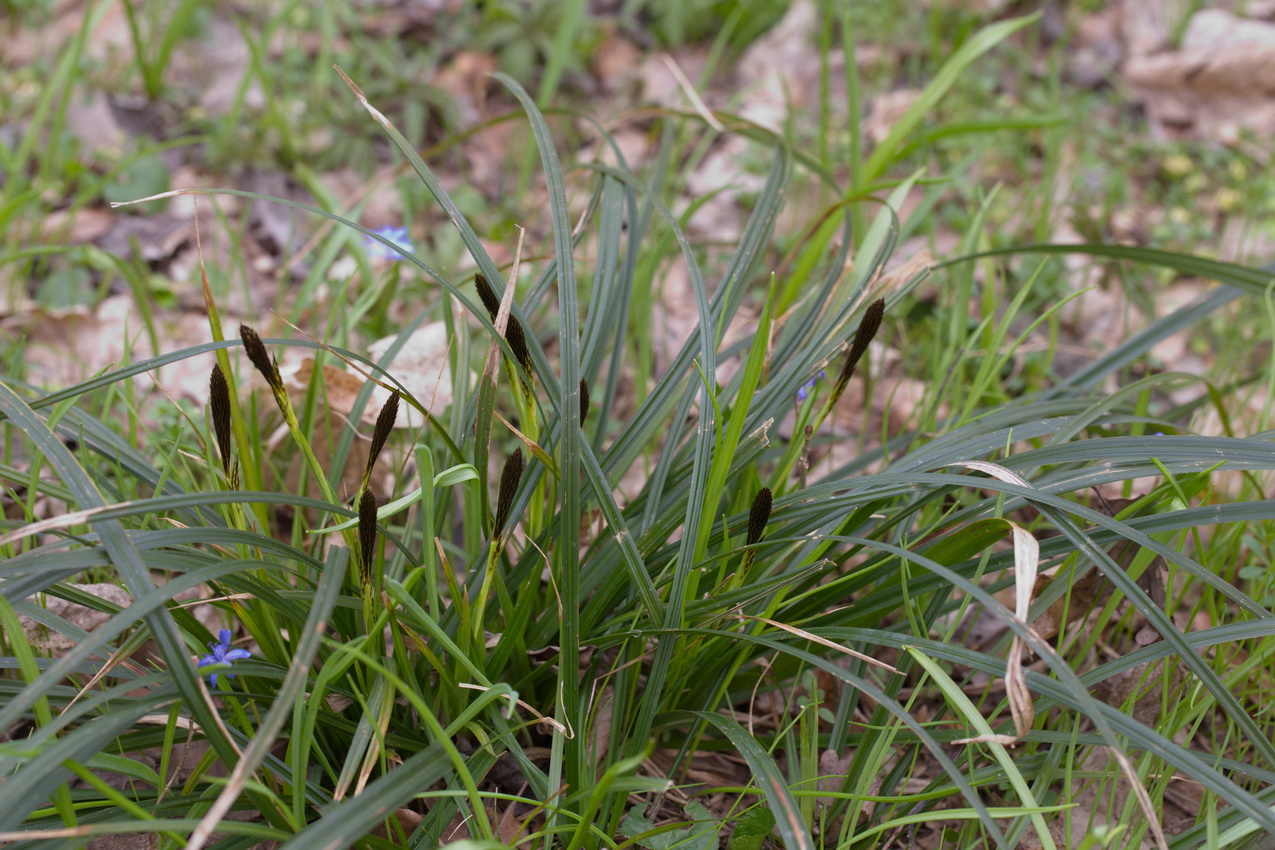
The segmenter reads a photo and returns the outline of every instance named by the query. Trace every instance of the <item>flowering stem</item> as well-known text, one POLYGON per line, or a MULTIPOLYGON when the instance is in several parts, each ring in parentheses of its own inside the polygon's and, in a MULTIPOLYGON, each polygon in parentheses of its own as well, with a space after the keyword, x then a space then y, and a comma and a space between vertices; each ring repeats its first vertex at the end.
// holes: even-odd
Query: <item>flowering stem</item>
MULTIPOLYGON (((266 380, 291 434, 302 454, 325 499, 334 506, 340 502, 300 425, 275 361, 270 356, 257 333, 247 325, 240 325, 240 335, 249 358, 266 380)), ((356 528, 346 528, 342 533, 352 554, 349 569, 357 576, 357 567, 362 557, 356 528)))

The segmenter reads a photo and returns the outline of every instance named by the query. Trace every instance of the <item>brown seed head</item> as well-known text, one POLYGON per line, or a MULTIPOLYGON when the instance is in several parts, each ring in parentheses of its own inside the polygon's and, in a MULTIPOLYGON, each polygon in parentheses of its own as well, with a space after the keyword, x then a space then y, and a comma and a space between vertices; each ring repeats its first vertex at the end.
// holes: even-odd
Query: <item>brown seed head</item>
POLYGON ((484 306, 487 310, 493 322, 498 314, 500 301, 484 274, 480 272, 475 274, 475 281, 477 292, 484 306))
POLYGON ((860 322, 844 364, 830 397, 830 404, 835 403, 844 391, 859 361, 867 351, 870 343, 880 329, 885 309, 885 299, 878 299, 870 304, 860 322))
POLYGON ((264 344, 255 330, 245 324, 240 324, 240 336, 249 359, 263 376, 272 389, 278 390, 282 389, 283 385, 275 364, 264 344))
POLYGON ((519 321, 511 316, 506 329, 506 338, 516 358, 528 374, 532 374, 532 362, 523 329, 519 321))
POLYGON ((231 405, 229 385, 219 365, 215 364, 210 377, 210 406, 216 438, 224 469, 228 474, 231 461, 231 405))
POLYGON ((522 450, 517 448, 507 459, 502 472, 498 494, 496 518, 494 529, 494 534, 500 534, 504 528, 512 509, 514 497, 521 479, 524 467, 524 460, 522 450))
POLYGON ((590 406, 590 402, 589 389, 586 380, 581 379, 579 385, 579 397, 580 421, 584 422, 587 417, 590 406))
POLYGON ((374 558, 376 539, 377 505, 375 496, 370 489, 365 489, 360 499, 358 507, 358 527, 364 579, 366 583, 370 579, 371 569, 374 558))
POLYGON ((761 541, 773 506, 773 499, 771 489, 763 487, 759 490, 754 499, 750 510, 747 537, 746 541, 747 545, 752 545, 761 541))
POLYGON ((375 463, 387 440, 395 423, 399 406, 399 396, 397 392, 392 392, 382 407, 374 428, 367 462, 365 470, 365 479, 370 475, 375 463))
POLYGON ((885 299, 877 299, 868 306, 857 330, 852 345, 850 359, 856 362, 867 350, 870 343, 879 331, 883 319, 885 308, 885 299))
MULTIPOLYGON (((532 364, 524 330, 520 322, 511 315, 508 320, 505 332, 505 338, 518 361, 530 375, 532 370, 532 364)), ((475 278, 477 292, 493 323, 497 319, 501 300, 482 273, 476 273, 475 278)))

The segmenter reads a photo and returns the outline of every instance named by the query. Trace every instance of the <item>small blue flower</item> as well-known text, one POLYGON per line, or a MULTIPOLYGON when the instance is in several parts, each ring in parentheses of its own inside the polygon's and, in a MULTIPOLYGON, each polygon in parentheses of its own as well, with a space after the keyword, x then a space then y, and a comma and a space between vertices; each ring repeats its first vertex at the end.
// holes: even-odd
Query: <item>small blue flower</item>
POLYGON ((821 370, 817 375, 797 390, 797 400, 800 402, 805 400, 809 394, 810 390, 814 388, 820 379, 826 377, 826 370, 821 370))
MULTIPOLYGON (((414 250, 407 228, 403 227, 391 227, 387 226, 373 231, 378 235, 391 242, 405 253, 412 254, 414 250)), ((391 261, 398 261, 402 259, 402 255, 369 236, 364 235, 364 246, 370 258, 391 261)))
MULTIPOLYGON (((230 647, 232 632, 228 629, 222 629, 219 633, 219 641, 208 644, 211 654, 202 658, 198 662, 198 666, 202 667, 214 664, 231 664, 236 661, 251 658, 251 654, 248 650, 230 647)), ((218 674, 214 673, 209 675, 211 686, 216 687, 218 674)), ((226 673, 227 678, 234 678, 234 674, 226 673)))

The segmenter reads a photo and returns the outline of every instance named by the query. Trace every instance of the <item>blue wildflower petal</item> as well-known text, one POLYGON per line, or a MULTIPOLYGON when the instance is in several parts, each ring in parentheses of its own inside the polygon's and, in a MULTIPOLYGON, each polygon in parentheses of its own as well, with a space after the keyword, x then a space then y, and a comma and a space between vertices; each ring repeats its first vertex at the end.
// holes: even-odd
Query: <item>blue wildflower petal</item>
MULTIPOLYGON (((251 652, 238 648, 231 648, 232 631, 228 629, 221 629, 219 633, 219 641, 208 643, 210 654, 197 660, 197 666, 201 668, 207 666, 217 664, 228 664, 251 657, 251 652)), ((210 684, 216 688, 218 673, 211 673, 209 677, 210 684)), ((234 673, 226 673, 227 678, 234 678, 234 673)))
POLYGON ((799 402, 804 400, 808 397, 810 390, 814 388, 820 379, 826 377, 826 370, 821 370, 820 373, 812 378, 798 389, 796 397, 799 402))
MULTIPOLYGON (((415 252, 406 227, 383 227, 373 232, 392 243, 403 252, 410 254, 415 252)), ((364 246, 370 258, 391 261, 400 261, 403 255, 370 236, 364 235, 364 246)))

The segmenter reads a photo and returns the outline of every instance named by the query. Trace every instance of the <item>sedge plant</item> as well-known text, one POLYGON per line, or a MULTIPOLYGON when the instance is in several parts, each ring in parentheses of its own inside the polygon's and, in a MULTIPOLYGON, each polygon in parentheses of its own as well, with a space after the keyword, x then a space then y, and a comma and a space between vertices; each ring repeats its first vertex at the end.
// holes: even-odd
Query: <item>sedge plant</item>
MULTIPOLYGON (((881 440, 854 439, 845 420, 852 381, 869 413, 882 411, 880 349, 904 335, 902 306, 917 288, 955 275, 970 256, 896 280, 887 271, 911 178, 886 186, 890 153, 873 154, 850 188, 764 130, 721 115, 769 164, 744 228, 722 263, 707 263, 654 180, 624 163, 564 166, 547 118, 518 81, 496 76, 526 113, 546 191, 544 253, 504 270, 428 164, 352 82, 351 90, 450 220, 475 270, 449 274, 337 214, 314 210, 381 243, 441 293, 402 328, 403 340, 434 312, 474 328, 505 368, 484 368, 453 350, 453 372, 478 374, 445 415, 408 391, 393 371, 347 347, 262 338, 250 324, 225 340, 210 296, 213 342, 150 358, 51 393, 11 380, 0 385, 8 478, 25 462, 54 473, 24 480, 69 505, 61 517, 9 521, 0 540, 0 610, 6 674, 0 681, 0 840, 23 844, 143 832, 163 846, 432 847, 459 840, 531 847, 879 848, 926 828, 962 847, 1064 846, 1074 836, 1092 846, 1231 846, 1275 830, 1269 803, 1275 752, 1251 673, 1269 662, 1275 618, 1215 563, 1275 517, 1264 498, 1222 499, 1218 484, 1273 468, 1267 434, 1189 434, 1188 416, 1225 400, 1198 376, 1162 375, 1125 383, 1123 370, 1159 340, 1268 287, 1270 272, 1182 254, 1092 245, 1066 249, 1210 277, 1223 284, 1065 377, 1004 404, 973 350, 987 339, 1011 356, 1022 341, 1014 310, 934 325, 937 371, 909 421, 881 421, 881 440), (182 359, 211 357, 208 427, 159 460, 122 438, 92 402, 134 376, 182 359), (299 411, 321 403, 322 380, 294 399, 270 350, 280 346, 329 351, 369 378, 328 459, 319 457, 299 411), (673 262, 685 268, 695 323, 640 394, 624 397, 634 359, 651 350, 651 272, 673 262), (775 251, 777 221, 797 171, 839 194, 788 254, 775 251), (319 493, 271 489, 258 434, 280 420, 319 493), (1173 790, 1167 777, 1187 778, 1205 794, 1196 822, 1174 837, 1157 820, 1173 790), (361 479, 345 489, 341 475, 375 384, 392 390, 371 430, 361 479), (116 577, 133 601, 119 610, 77 589, 88 570, 116 577), (106 624, 88 633, 40 603, 53 596, 108 612, 106 624), (1155 484, 1128 512, 1103 510, 1093 491, 1147 479, 1155 484), (19 615, 73 641, 58 658, 40 658, 19 615), (202 587, 225 622, 215 637, 179 598, 202 587), (1070 601, 1099 613, 1045 635, 1041 616, 1070 601), (977 616, 999 623, 999 636, 984 646, 963 639, 977 616), (1210 626, 1185 630, 1173 615, 1181 604, 1210 612, 1210 626), (1104 699, 1130 670, 1142 670, 1137 696, 1104 699), (1183 384, 1198 391, 1175 408, 1150 403, 1183 384), (395 427, 402 405, 425 422, 410 438, 395 427), (1158 712, 1134 714, 1132 704, 1149 692, 1163 693, 1158 712), (883 196, 875 211, 854 201, 867 189, 883 196), (250 385, 248 364, 264 378, 270 398, 250 385), (1092 662, 1097 643, 1128 649, 1092 662)), ((1015 31, 1008 23, 978 35, 958 65, 1015 31)))

